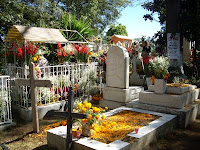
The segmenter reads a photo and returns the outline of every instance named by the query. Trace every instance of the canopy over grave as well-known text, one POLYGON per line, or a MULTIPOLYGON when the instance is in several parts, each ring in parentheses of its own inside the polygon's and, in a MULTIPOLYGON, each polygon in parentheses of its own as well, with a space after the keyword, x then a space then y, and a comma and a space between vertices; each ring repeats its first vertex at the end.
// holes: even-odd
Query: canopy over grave
POLYGON ((132 43, 132 38, 126 36, 118 35, 113 35, 110 40, 111 43, 117 44, 119 42, 123 43, 125 41, 132 43))
POLYGON ((48 28, 34 27, 30 27, 17 25, 13 25, 9 30, 5 37, 4 42, 13 42, 15 40, 21 41, 22 42, 26 40, 26 41, 30 41, 38 43, 44 43, 42 42, 51 43, 56 43, 58 42, 63 43, 67 43, 68 41, 61 33, 59 29, 48 28))

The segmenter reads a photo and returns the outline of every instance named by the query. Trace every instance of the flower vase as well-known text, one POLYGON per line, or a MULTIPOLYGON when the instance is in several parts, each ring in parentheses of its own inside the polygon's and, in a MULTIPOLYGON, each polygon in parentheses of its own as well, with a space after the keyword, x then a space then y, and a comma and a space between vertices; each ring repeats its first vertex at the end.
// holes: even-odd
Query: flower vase
POLYGON ((82 124, 82 135, 84 136, 88 136, 86 137, 91 136, 90 127, 90 125, 86 123, 87 124, 82 124))
POLYGON ((149 89, 149 86, 152 85, 152 77, 146 77, 146 81, 148 89, 149 89))
POLYGON ((166 90, 166 81, 163 79, 155 79, 155 93, 162 94, 164 94, 166 90))

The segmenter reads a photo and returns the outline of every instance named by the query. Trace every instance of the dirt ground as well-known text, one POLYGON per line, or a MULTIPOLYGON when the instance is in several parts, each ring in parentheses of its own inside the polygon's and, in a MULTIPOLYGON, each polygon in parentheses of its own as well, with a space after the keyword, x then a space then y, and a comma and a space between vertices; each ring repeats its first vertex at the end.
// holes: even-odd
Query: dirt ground
MULTIPOLYGON (((21 120, 19 120, 13 119, 15 120, 13 121, 17 123, 17 126, 12 128, 5 131, 0 132, 0 143, 8 147, 9 150, 29 150, 33 149, 36 150, 48 150, 48 147, 45 134, 39 134, 32 133, 32 123, 30 122, 25 122, 21 120)), ((186 129, 176 129, 171 133, 165 136, 160 138, 157 142, 151 144, 148 148, 148 150, 199 150, 200 148, 200 117, 199 117, 186 129)), ((47 125, 60 121, 61 119, 51 117, 40 121, 40 126, 41 130, 45 128, 47 125)))

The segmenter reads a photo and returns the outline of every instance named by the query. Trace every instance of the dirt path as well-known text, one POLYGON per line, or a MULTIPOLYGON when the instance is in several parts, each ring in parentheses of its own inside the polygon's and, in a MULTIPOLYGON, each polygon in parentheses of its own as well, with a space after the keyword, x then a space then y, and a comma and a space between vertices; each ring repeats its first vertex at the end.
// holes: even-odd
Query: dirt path
MULTIPOLYGON (((11 150, 29 150, 33 149, 38 150, 48 150, 48 148, 45 134, 41 134, 37 135, 37 134, 31 132, 32 130, 32 125, 30 122, 26 123, 21 120, 14 120, 17 124, 17 126, 11 129, 6 131, 0 132, 0 143, 2 143, 6 146, 11 150)), ((160 138, 156 143, 152 143, 148 148, 148 150, 199 150, 200 148, 200 116, 196 121, 192 122, 194 123, 186 129, 176 129, 171 133, 165 136, 160 138)), ((59 121, 62 119, 54 118, 47 118, 47 119, 40 121, 40 128, 44 128, 48 125, 59 121)))

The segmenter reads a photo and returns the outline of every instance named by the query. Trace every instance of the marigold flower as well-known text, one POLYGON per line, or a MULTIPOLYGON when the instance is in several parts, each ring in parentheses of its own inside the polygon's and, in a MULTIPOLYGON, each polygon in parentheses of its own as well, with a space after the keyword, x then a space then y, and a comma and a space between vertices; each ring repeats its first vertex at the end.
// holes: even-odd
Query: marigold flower
POLYGON ((82 119, 81 122, 83 123, 87 123, 87 119, 82 119))
POLYGON ((91 103, 87 103, 85 104, 86 108, 90 109, 92 105, 91 103))
POLYGON ((82 107, 82 103, 78 103, 77 106, 79 109, 82 107))
POLYGON ((90 113, 88 116, 88 120, 92 120, 92 115, 90 113))
POLYGON ((87 109, 84 107, 82 107, 81 110, 83 113, 86 112, 87 109))
POLYGON ((94 108, 93 109, 94 114, 95 113, 99 113, 100 111, 100 109, 96 107, 94 108))
POLYGON ((94 117, 98 120, 99 119, 99 115, 97 115, 94 117))
POLYGON ((108 110, 108 107, 105 107, 106 110, 108 110))
POLYGON ((37 61, 37 57, 33 57, 32 59, 34 63, 35 62, 37 61))
POLYGON ((35 67, 35 71, 38 71, 38 69, 39 68, 35 67))
POLYGON ((83 104, 85 105, 89 102, 86 101, 84 101, 83 104))
POLYGON ((103 114, 101 118, 104 119, 105 119, 105 115, 103 114))
POLYGON ((107 125, 107 123, 106 122, 102 122, 102 126, 106 127, 107 125))

